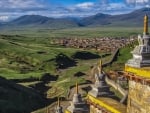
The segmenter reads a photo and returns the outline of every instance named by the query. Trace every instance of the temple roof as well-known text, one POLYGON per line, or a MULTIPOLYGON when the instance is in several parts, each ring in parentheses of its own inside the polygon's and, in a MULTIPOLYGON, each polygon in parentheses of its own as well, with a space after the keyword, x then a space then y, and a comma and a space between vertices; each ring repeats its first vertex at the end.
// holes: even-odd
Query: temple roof
POLYGON ((101 97, 96 98, 90 95, 87 96, 89 102, 92 104, 93 102, 93 105, 98 105, 103 108, 107 110, 108 111, 112 112, 113 113, 126 113, 126 106, 115 100, 111 98, 101 97))

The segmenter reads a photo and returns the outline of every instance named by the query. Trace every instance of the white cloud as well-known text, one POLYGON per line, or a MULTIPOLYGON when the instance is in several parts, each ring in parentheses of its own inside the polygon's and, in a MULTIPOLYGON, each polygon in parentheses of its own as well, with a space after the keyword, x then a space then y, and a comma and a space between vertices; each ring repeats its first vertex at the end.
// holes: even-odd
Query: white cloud
POLYGON ((147 3, 149 2, 149 0, 136 0, 136 3, 142 3, 140 4, 147 3))
POLYGON ((145 4, 150 2, 150 0, 126 0, 126 3, 131 4, 145 4))
POLYGON ((8 21, 9 17, 7 16, 0 16, 0 21, 8 21))
POLYGON ((109 8, 109 10, 114 9, 118 10, 121 9, 126 8, 126 5, 122 3, 113 3, 109 4, 108 10, 109 8))
POLYGON ((90 8, 94 6, 94 3, 92 2, 83 2, 85 3, 77 4, 76 7, 79 8, 86 9, 90 8))
MULTIPOLYGON (((20 16, 25 15, 35 14, 40 15, 52 17, 72 16, 80 16, 80 17, 93 15, 97 13, 117 14, 124 13, 131 11, 137 8, 138 7, 127 7, 129 6, 128 4, 135 4, 137 3, 141 5, 138 5, 142 7, 145 6, 140 4, 150 3, 149 2, 150 0, 128 0, 124 0, 124 2, 119 2, 121 3, 115 2, 109 2, 112 0, 98 0, 98 2, 83 2, 78 4, 68 5, 54 4, 46 2, 48 0, 0 0, 0 20, 6 21, 5 20, 13 19, 20 16), (125 4, 125 2, 126 1, 127 4, 125 4)), ((114 0, 116 1, 118 0, 114 0)))
POLYGON ((31 12, 34 14, 37 14, 39 10, 40 11, 46 10, 47 5, 45 3, 44 5, 44 1, 42 4, 42 0, 0 0, 0 21, 5 21, 16 18, 17 17, 28 14, 31 12))
POLYGON ((35 0, 1 0, 0 3, 0 7, 3 8, 28 8, 39 7, 43 7, 43 5, 42 5, 38 2, 35 0))

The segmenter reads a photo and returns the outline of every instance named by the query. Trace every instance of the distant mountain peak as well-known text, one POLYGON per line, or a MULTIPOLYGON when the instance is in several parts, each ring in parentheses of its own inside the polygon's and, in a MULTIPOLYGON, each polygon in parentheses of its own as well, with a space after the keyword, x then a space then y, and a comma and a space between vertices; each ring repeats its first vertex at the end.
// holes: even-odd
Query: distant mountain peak
MULTIPOLYGON (((52 18, 44 16, 38 15, 25 15, 18 18, 6 24, 7 25, 6 26, 11 27, 11 26, 15 27, 19 27, 19 26, 23 27, 27 27, 46 28, 68 28, 77 27, 98 26, 134 26, 139 26, 143 25, 143 18, 146 13, 150 18, 150 9, 149 7, 145 7, 134 11, 128 14, 115 15, 111 15, 102 13, 98 13, 98 14, 87 17, 81 18, 75 18, 71 17, 67 18, 52 18)), ((1 24, 0 25, 4 27, 5 25, 1 24)))
POLYGON ((150 11, 150 7, 146 7, 139 10, 146 11, 150 11))
POLYGON ((16 26, 20 26, 27 27, 25 26, 30 27, 38 27, 41 28, 39 27, 53 28, 51 27, 56 28, 61 28, 72 27, 76 27, 78 26, 78 22, 77 24, 73 19, 69 19, 59 18, 60 19, 56 18, 52 18, 44 16, 38 15, 25 15, 23 16, 22 16, 8 23, 10 25, 12 25, 18 27, 16 26))

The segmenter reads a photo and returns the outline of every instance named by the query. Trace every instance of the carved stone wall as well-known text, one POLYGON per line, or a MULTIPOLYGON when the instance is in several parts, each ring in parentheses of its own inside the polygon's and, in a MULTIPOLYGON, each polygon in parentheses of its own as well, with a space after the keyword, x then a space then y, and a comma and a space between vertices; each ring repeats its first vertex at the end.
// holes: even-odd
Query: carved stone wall
POLYGON ((129 81, 129 89, 128 102, 127 109, 127 113, 150 113, 150 86, 146 85, 142 85, 141 83, 138 83, 134 81, 129 81))

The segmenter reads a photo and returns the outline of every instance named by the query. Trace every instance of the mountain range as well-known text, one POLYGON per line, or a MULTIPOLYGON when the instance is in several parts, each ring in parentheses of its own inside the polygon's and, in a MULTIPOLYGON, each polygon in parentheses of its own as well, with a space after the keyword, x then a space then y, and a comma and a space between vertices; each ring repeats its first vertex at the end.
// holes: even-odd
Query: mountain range
POLYGON ((56 28, 64 28, 81 27, 86 27, 93 26, 91 27, 100 26, 139 26, 143 25, 143 18, 146 13, 150 18, 150 8, 141 8, 143 9, 136 10, 130 13, 126 14, 116 15, 112 15, 100 13, 97 14, 92 16, 81 18, 52 18, 44 16, 36 15, 25 15, 4 24, 0 24, 1 27, 33 27, 56 28))

